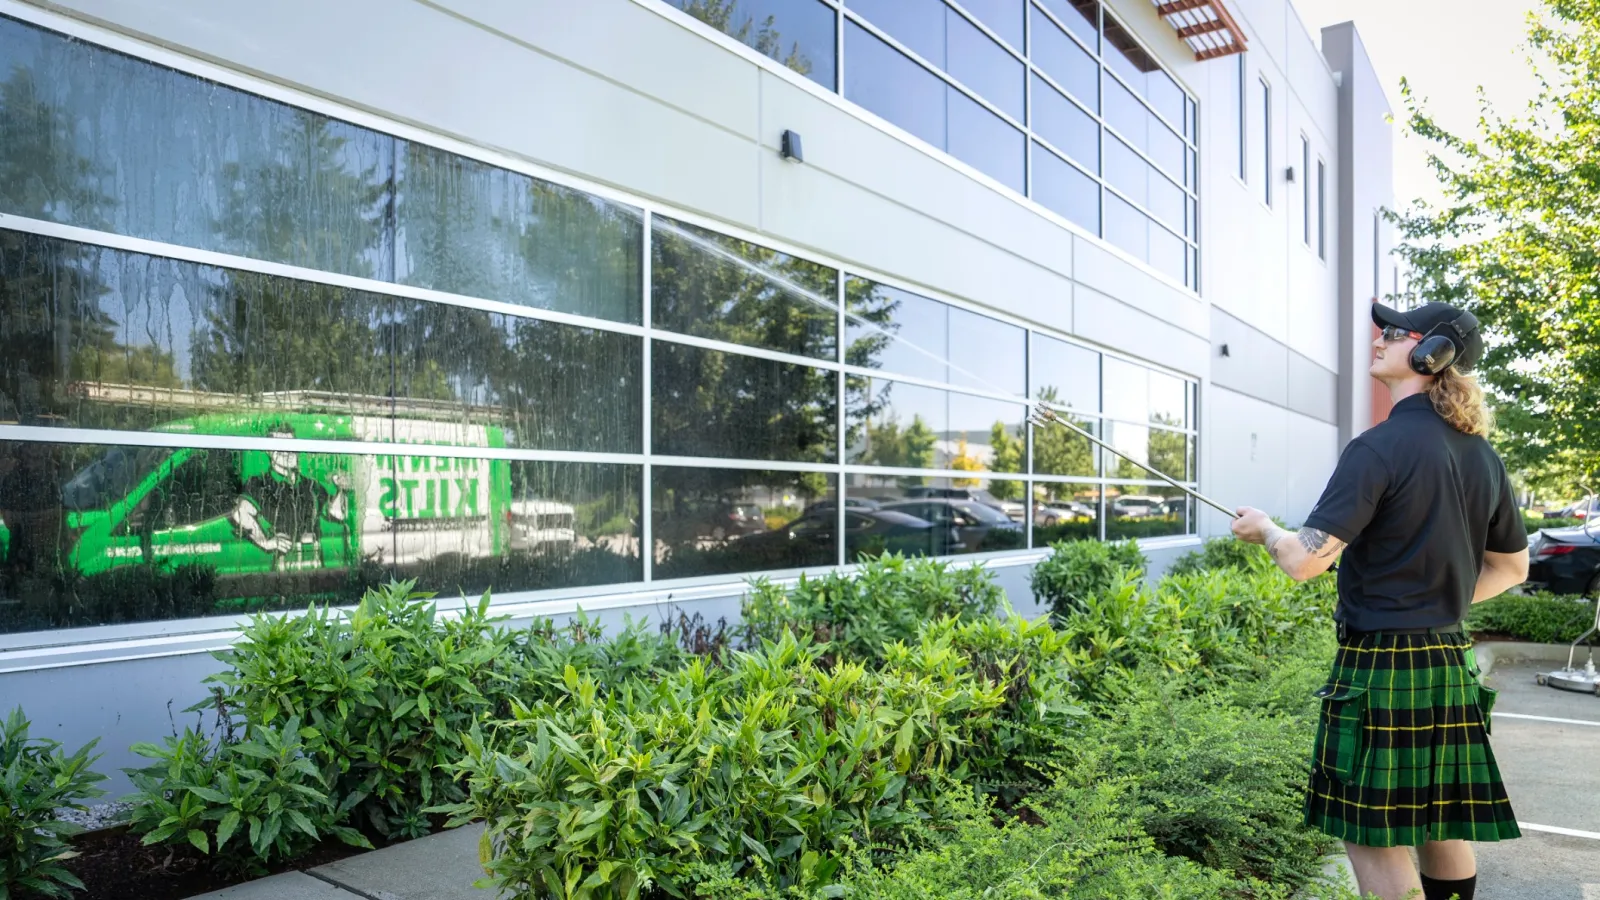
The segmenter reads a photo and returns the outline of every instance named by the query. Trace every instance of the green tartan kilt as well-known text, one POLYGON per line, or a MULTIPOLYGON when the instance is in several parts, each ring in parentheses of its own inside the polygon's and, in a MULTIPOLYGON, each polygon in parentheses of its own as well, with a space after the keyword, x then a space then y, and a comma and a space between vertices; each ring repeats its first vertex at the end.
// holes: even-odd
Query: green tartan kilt
POLYGON ((1317 693, 1321 706, 1305 808, 1306 823, 1344 841, 1371 847, 1417 846, 1429 840, 1497 841, 1521 836, 1489 742, 1489 719, 1496 692, 1482 684, 1469 638, 1461 634, 1368 635, 1342 639, 1329 681, 1317 693))

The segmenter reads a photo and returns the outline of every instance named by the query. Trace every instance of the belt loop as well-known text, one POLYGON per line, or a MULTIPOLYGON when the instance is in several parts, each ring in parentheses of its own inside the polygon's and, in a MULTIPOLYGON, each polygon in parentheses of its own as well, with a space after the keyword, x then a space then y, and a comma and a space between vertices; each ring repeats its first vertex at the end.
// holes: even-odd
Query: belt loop
POLYGON ((1336 638, 1342 641, 1347 638, 1348 632, 1348 627, 1346 622, 1342 621, 1338 621, 1336 624, 1336 638))

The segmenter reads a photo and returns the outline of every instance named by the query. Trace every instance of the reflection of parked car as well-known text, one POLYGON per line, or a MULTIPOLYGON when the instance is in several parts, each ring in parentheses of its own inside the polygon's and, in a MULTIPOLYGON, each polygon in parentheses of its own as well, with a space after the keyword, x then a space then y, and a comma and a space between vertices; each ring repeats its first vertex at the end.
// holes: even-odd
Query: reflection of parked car
POLYGON ((1587 519, 1595 516, 1600 515, 1600 497, 1592 496, 1556 511, 1546 511, 1543 517, 1549 519, 1566 518, 1587 519))
POLYGON ((1022 522, 1027 511, 1023 503, 1012 501, 1003 501, 996 498, 987 490, 975 488, 911 487, 906 493, 907 498, 920 499, 941 499, 971 501, 999 510, 1013 521, 1022 522))
POLYGON ((1121 518, 1142 518, 1166 515, 1166 502, 1164 498, 1146 495, 1125 495, 1114 500, 1111 507, 1112 515, 1121 518))
POLYGON ((566 504, 525 495, 512 502, 510 507, 511 549, 543 553, 572 553, 576 539, 574 506, 566 504))
POLYGON ((883 505, 882 511, 895 511, 920 518, 949 533, 951 544, 944 552, 972 552, 984 549, 998 549, 1016 546, 1016 542, 1022 531, 1022 526, 1000 510, 976 501, 944 499, 927 499, 902 501, 883 505))
POLYGON ((1530 541, 1529 585, 1538 589, 1546 589, 1558 593, 1600 596, 1600 522, 1584 526, 1541 530, 1530 541))
POLYGON ((1046 504, 1041 502, 1035 504, 1034 515, 1034 523, 1036 527, 1048 527, 1078 521, 1093 521, 1097 516, 1094 508, 1086 504, 1075 501, 1058 501, 1046 504))
POLYGON ((672 534, 697 538, 704 537, 719 541, 767 531, 764 513, 759 504, 710 499, 698 501, 690 500, 681 506, 676 517, 677 521, 665 529, 664 538, 672 534))
MULTIPOLYGON (((930 523, 906 514, 885 509, 853 509, 847 505, 845 516, 845 537, 848 557, 852 559, 859 548, 881 552, 899 552, 907 555, 944 554, 951 541, 930 523)), ((739 545, 755 552, 769 548, 775 550, 780 546, 804 542, 831 548, 835 546, 838 518, 831 510, 815 515, 806 515, 777 530, 743 539, 739 545)))
MULTIPOLYGON (((859 497, 846 497, 844 507, 848 510, 873 510, 879 508, 881 504, 877 501, 859 497)), ((804 515, 809 516, 835 510, 837 506, 835 499, 827 498, 814 503, 805 508, 804 515)))

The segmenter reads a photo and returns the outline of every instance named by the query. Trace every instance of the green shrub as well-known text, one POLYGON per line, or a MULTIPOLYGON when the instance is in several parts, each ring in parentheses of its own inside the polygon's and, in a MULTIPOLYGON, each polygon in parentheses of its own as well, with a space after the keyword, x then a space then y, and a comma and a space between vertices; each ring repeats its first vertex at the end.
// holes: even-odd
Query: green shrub
POLYGON ((1469 610, 1464 626, 1471 632, 1500 634, 1521 640, 1543 643, 1571 643, 1594 625, 1596 612, 1594 602, 1579 598, 1540 593, 1532 595, 1504 595, 1474 604, 1469 610))
POLYGON ((75 855, 66 840, 83 829, 57 818, 58 809, 84 810, 84 801, 105 793, 93 786, 105 777, 90 770, 97 757, 89 756, 94 740, 68 756, 57 741, 30 737, 30 724, 18 707, 0 725, 0 822, 0 900, 30 892, 49 897, 69 898, 71 889, 83 890, 83 884, 61 864, 75 855))
POLYGON ((1233 569, 1247 571, 1266 571, 1275 567, 1264 547, 1239 540, 1230 536, 1207 539, 1200 550, 1186 553, 1173 563, 1166 572, 1167 576, 1191 574, 1200 571, 1220 569, 1233 569))
POLYGON ((509 704, 502 700, 519 685, 517 635, 497 627, 488 615, 488 595, 455 618, 441 617, 427 595, 414 593, 406 582, 369 592, 351 613, 316 608, 298 616, 262 616, 251 621, 237 646, 216 655, 231 668, 206 680, 224 686, 223 704, 253 726, 275 726, 294 718, 308 726, 304 748, 318 769, 326 773, 336 807, 350 810, 386 838, 426 835, 431 825, 421 809, 433 804, 459 801, 460 789, 440 767, 461 758, 463 733, 509 704))
POLYGON ((1053 545, 1051 555, 1037 564, 1029 579, 1035 598, 1042 604, 1048 605, 1055 617, 1064 618, 1083 608, 1092 595, 1109 589, 1120 573, 1126 571, 1142 577, 1146 562, 1136 543, 1109 543, 1093 541, 1072 541, 1053 545))
POLYGON ((129 827, 146 844, 192 845, 227 871, 263 872, 270 864, 298 856, 329 834, 355 846, 372 847, 360 833, 338 824, 349 808, 337 808, 326 792, 324 777, 306 754, 305 737, 316 738, 315 728, 302 727, 298 718, 290 715, 280 729, 258 724, 249 725, 243 742, 223 737, 214 743, 193 727, 157 746, 149 743, 134 744, 132 751, 157 762, 147 768, 126 770, 136 789, 129 827))
POLYGON ((881 649, 879 668, 844 657, 823 665, 826 647, 788 629, 754 649, 732 654, 720 670, 700 658, 658 679, 607 691, 593 678, 568 669, 560 696, 514 707, 512 721, 472 732, 458 772, 470 789, 469 800, 448 807, 454 825, 480 817, 488 822, 489 868, 496 886, 517 896, 621 898, 652 884, 676 896, 740 880, 772 890, 825 888, 840 859, 859 844, 897 845, 912 827, 936 815, 939 775, 1007 783, 1028 776, 1022 760, 1060 750, 1060 733, 1074 716, 1065 671, 1054 658, 1029 658, 1059 649, 1059 640, 1044 622, 1028 623, 1014 617, 1006 622, 940 620, 913 642, 896 642, 881 649))
POLYGON ((1574 527, 1584 524, 1585 520, 1576 518, 1561 518, 1549 519, 1538 516, 1533 516, 1524 514, 1525 531, 1530 535, 1542 529, 1556 529, 1574 527))
POLYGON ((927 847, 880 867, 856 862, 845 883, 844 896, 861 900, 923 900, 931 897, 965 900, 1066 898, 1070 900, 1104 900, 1108 898, 1163 898, 1167 900, 1219 900, 1249 896, 1263 900, 1283 900, 1289 891, 1264 884, 1238 881, 1223 872, 1210 871, 1186 859, 1164 856, 1140 826, 1141 811, 1126 781, 1110 780, 1093 785, 1062 784, 1029 801, 1031 824, 1015 819, 998 822, 994 810, 970 798, 953 805, 958 813, 945 828, 922 830, 927 847))
POLYGON ((809 635, 847 657, 858 659, 874 659, 886 644, 913 639, 925 624, 948 617, 973 619, 995 615, 1004 602, 1004 593, 989 570, 980 566, 888 555, 863 562, 855 573, 833 572, 818 578, 801 577, 797 585, 787 590, 762 579, 754 581, 741 606, 748 646, 777 637, 785 632, 809 635))

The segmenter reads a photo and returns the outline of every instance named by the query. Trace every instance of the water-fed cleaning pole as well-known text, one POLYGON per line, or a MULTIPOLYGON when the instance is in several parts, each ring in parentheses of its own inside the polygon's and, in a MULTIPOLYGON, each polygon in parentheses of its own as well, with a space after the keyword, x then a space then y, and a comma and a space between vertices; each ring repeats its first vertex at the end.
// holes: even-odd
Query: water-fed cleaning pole
POLYGON ((1098 446, 1152 473, 1185 493, 1233 518, 1239 517, 1235 511, 1206 496, 1159 471, 1125 454, 1059 415, 1045 404, 1041 403, 1036 405, 1028 420, 1036 426, 1041 427, 1050 424, 1060 425, 1082 436, 1098 446))

